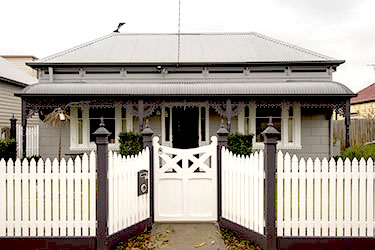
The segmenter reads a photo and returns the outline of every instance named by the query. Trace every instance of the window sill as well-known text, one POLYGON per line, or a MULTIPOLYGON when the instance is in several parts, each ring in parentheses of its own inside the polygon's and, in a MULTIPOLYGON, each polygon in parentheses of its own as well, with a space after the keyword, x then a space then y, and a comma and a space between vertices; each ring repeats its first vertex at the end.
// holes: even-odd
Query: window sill
MULTIPOLYGON (((278 143, 276 147, 279 150, 285 150, 283 149, 290 150, 301 150, 302 148, 302 146, 301 145, 289 144, 284 145, 280 143, 278 143)), ((253 144, 253 149, 258 150, 264 150, 264 143, 260 143, 258 142, 253 144)))

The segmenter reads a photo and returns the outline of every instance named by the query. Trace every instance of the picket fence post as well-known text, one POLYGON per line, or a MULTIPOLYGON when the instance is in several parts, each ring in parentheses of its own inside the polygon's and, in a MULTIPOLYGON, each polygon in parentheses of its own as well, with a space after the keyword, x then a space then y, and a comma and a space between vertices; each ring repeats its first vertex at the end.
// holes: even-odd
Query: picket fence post
POLYGON ((217 200, 218 204, 218 212, 217 214, 219 222, 222 215, 222 148, 226 146, 227 142, 227 138, 229 134, 228 130, 224 127, 224 122, 225 121, 221 120, 221 125, 218 131, 217 132, 218 137, 217 152, 217 176, 217 188, 218 196, 217 200))
POLYGON ((154 220, 154 168, 153 161, 154 163, 153 151, 153 147, 152 138, 154 133, 152 129, 149 126, 149 121, 147 118, 146 123, 146 125, 142 132, 144 148, 146 149, 148 146, 150 155, 149 160, 149 177, 150 189, 149 187, 150 195, 150 216, 153 224, 154 220))
POLYGON ((107 243, 108 231, 108 180, 107 176, 108 172, 108 137, 111 133, 104 127, 104 120, 102 116, 100 126, 93 134, 96 138, 95 142, 97 146, 97 195, 96 218, 97 222, 96 237, 96 248, 102 250, 110 248, 107 243))
POLYGON ((277 249, 277 242, 276 217, 275 219, 276 211, 276 198, 275 194, 276 188, 276 149, 277 139, 280 134, 273 126, 271 118, 268 126, 262 133, 264 137, 264 145, 265 143, 264 153, 265 185, 264 193, 265 201, 265 221, 266 225, 265 229, 267 250, 277 249))

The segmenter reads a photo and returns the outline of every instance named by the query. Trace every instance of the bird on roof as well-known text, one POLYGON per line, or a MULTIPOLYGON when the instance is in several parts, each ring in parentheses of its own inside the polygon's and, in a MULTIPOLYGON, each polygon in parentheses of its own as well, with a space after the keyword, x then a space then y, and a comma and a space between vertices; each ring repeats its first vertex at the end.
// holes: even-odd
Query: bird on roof
POLYGON ((121 21, 118 25, 117 29, 112 32, 117 33, 119 33, 119 29, 125 24, 127 23, 121 23, 121 21))

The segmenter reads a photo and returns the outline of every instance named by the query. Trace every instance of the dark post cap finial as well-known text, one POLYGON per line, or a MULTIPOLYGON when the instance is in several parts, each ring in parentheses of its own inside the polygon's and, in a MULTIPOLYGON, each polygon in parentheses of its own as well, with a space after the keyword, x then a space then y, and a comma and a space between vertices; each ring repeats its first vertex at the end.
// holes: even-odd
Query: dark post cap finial
POLYGON ((218 129, 217 133, 220 137, 221 135, 224 136, 228 136, 229 134, 228 130, 227 130, 224 125, 224 121, 225 120, 221 119, 221 124, 219 130, 218 129))
POLYGON ((272 119, 272 117, 270 115, 269 120, 268 126, 273 126, 272 119))
POLYGON ((280 132, 274 127, 272 121, 272 119, 271 116, 267 127, 261 134, 264 136, 264 142, 267 143, 276 143, 276 141, 279 137, 280 136, 280 132))
POLYGON ((105 128, 104 119, 102 116, 100 119, 101 121, 99 125, 100 127, 92 134, 95 135, 97 137, 107 137, 112 133, 110 132, 105 128))
POLYGON ((154 133, 152 129, 150 128, 149 123, 149 119, 146 119, 146 124, 144 129, 142 130, 141 134, 144 136, 151 135, 151 137, 154 133))
POLYGON ((14 113, 13 113, 11 118, 9 119, 12 120, 17 120, 14 115, 14 113))
POLYGON ((99 126, 101 127, 105 127, 103 115, 100 119, 100 123, 99 126))

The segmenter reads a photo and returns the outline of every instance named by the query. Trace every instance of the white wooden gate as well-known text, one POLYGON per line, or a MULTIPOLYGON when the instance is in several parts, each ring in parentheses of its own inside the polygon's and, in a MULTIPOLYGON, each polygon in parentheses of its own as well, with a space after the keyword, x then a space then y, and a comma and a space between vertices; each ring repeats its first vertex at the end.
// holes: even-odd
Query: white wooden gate
POLYGON ((154 175, 155 205, 154 217, 156 222, 187 221, 217 221, 217 138, 213 135, 210 145, 189 149, 178 149, 159 145, 159 137, 154 137, 153 141, 154 153, 154 175))

